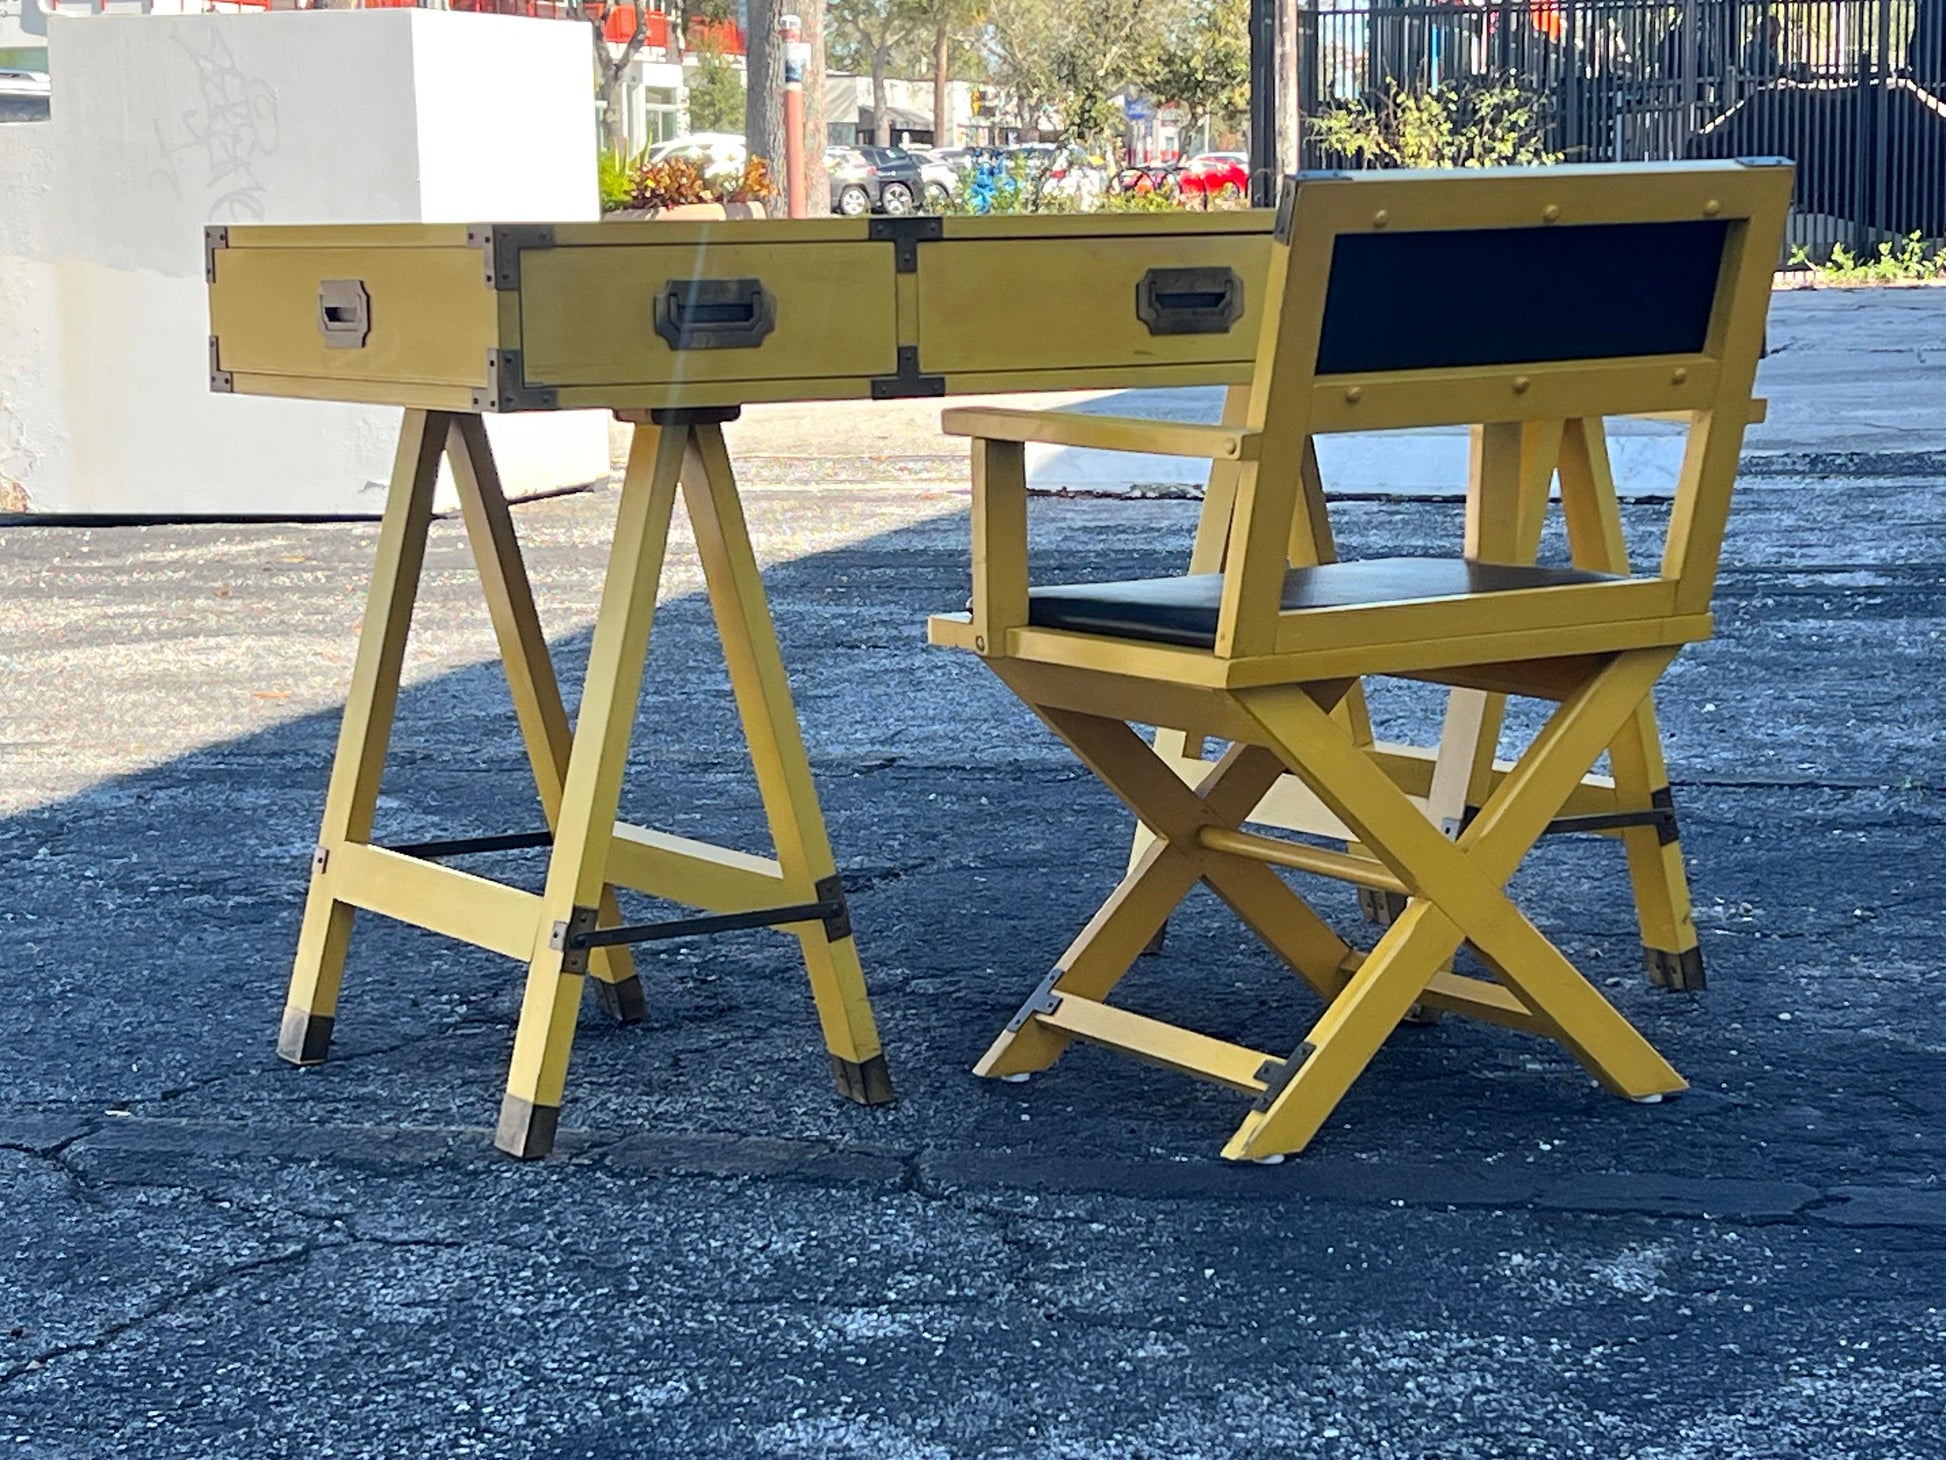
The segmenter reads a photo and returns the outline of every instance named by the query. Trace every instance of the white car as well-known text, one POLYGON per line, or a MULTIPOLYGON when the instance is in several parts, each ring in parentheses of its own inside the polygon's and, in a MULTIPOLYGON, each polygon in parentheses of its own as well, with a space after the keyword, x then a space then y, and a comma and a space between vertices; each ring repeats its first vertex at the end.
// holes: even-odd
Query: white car
POLYGON ((15 121, 44 121, 50 118, 50 84, 47 74, 22 70, 0 69, 0 122, 15 121))
POLYGON ((746 164, 747 146, 744 136, 738 134, 703 132, 672 139, 655 145, 648 153, 648 161, 653 163, 677 156, 692 158, 700 164, 705 173, 740 173, 746 164))
POLYGON ((913 147, 906 150, 920 165, 925 204, 930 207, 942 206, 951 201, 961 183, 962 173, 952 160, 933 149, 913 147))

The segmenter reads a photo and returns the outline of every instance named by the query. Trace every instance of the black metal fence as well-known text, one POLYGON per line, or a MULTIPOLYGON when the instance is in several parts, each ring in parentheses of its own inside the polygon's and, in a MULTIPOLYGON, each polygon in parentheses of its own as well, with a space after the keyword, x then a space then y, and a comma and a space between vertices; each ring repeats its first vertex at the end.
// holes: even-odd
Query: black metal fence
POLYGON ((1298 0, 1296 39, 1303 165, 1343 166, 1353 159, 1327 151, 1314 120, 1327 109, 1442 91, 1450 98, 1515 83, 1531 93, 1538 143, 1564 161, 1641 161, 1688 157, 1789 156, 1799 164, 1793 242, 1821 261, 1836 243, 1860 253, 1916 232, 1931 240, 1946 237, 1946 0, 1487 0, 1483 3, 1389 3, 1385 0, 1298 0))

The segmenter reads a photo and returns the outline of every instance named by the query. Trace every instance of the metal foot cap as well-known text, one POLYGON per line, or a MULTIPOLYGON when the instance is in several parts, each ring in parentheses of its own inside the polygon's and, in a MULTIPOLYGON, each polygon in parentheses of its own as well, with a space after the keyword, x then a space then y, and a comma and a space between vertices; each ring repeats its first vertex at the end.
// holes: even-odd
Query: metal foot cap
POLYGON ((830 1057, 837 1089, 842 1096, 859 1104, 871 1106, 892 1103, 896 1098, 884 1056, 881 1052, 862 1062, 849 1061, 833 1053, 830 1057))
POLYGON ((641 1023, 646 1017, 646 1002, 639 976, 632 975, 622 980, 611 982, 593 978, 598 1007, 606 1014, 623 1024, 641 1023))
POLYGON ((1651 984, 1675 991, 1701 991, 1707 986, 1700 946, 1679 952, 1644 947, 1644 961, 1651 984))
POLYGON ((519 1159, 537 1159, 549 1155, 554 1144, 559 1120, 559 1107, 537 1105, 509 1093, 503 1101, 495 1142, 496 1148, 519 1159))
POLYGON ((276 1051, 282 1059, 297 1065, 310 1065, 320 1063, 326 1058, 335 1022, 334 1016, 317 1014, 293 1005, 285 1008, 276 1051))

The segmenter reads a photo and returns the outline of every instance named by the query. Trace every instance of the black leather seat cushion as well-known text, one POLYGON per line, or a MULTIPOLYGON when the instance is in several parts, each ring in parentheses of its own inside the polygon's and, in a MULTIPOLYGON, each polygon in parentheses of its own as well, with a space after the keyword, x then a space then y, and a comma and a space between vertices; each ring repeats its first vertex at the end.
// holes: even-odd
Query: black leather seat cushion
MULTIPOLYGON (((1476 563, 1460 559, 1399 557, 1337 563, 1286 571, 1281 606, 1288 611, 1431 599, 1523 589, 1623 581, 1610 575, 1572 569, 1476 563)), ((1223 583, 1221 573, 1170 578, 1039 587, 1030 591, 1029 622, 1032 626, 1201 648, 1213 648, 1223 583)))

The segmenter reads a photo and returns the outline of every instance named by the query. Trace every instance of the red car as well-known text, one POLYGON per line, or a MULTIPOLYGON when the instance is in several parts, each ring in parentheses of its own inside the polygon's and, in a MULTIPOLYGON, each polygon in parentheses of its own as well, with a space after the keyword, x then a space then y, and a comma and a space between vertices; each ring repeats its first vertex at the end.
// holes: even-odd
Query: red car
POLYGON ((1231 189, 1237 197, 1247 195, 1249 182, 1248 159, 1245 154, 1233 152, 1210 152, 1193 157, 1184 164, 1179 179, 1179 190, 1185 195, 1213 199, 1231 189))

